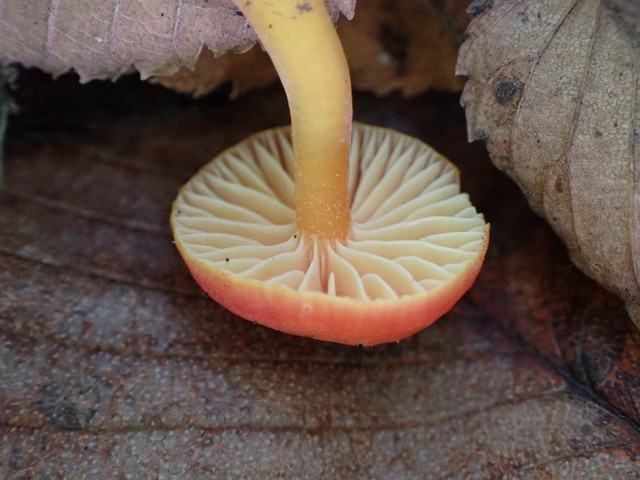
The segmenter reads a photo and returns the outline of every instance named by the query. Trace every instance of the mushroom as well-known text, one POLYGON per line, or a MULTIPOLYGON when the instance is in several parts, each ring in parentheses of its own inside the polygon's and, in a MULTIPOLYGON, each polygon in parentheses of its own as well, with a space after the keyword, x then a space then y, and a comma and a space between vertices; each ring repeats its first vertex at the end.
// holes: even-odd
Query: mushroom
POLYGON ((481 267, 488 244, 489 227, 460 188, 458 170, 448 160, 418 140, 388 129, 352 123, 352 103, 348 66, 333 25, 322 0, 235 0, 271 57, 287 93, 292 125, 255 134, 217 156, 182 187, 174 203, 170 220, 176 244, 196 281, 214 300, 241 317, 284 332, 338 343, 371 345, 403 339, 428 326, 448 311, 471 286, 481 267))

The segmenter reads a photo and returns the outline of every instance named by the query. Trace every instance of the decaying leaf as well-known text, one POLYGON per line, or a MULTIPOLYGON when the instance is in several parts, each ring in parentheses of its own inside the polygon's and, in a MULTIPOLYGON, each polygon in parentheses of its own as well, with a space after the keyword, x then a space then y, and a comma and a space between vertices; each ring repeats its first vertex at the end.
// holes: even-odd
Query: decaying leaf
POLYGON ((339 24, 339 31, 349 62, 355 88, 368 90, 382 96, 397 90, 406 96, 414 96, 430 88, 448 91, 459 91, 462 83, 455 75, 455 60, 467 23, 465 12, 469 0, 407 0, 391 2, 387 0, 368 0, 359 2, 353 20, 339 24))
MULTIPOLYGON (((181 66, 193 68, 202 49, 206 46, 217 56, 230 52, 246 50, 257 41, 254 32, 230 0, 10 0, 0 0, 0 63, 16 62, 29 67, 37 67, 56 76, 71 69, 75 70, 83 81, 115 77, 135 69, 144 78, 154 75, 175 73, 181 66)), ((353 15, 355 0, 326 0, 335 21, 340 11, 350 19, 353 15)))
POLYGON ((637 123, 640 119, 638 77, 640 70, 637 41, 640 28, 640 3, 629 0, 518 0, 474 1, 468 10, 476 17, 470 25, 467 39, 460 49, 457 72, 468 77, 462 98, 466 108, 470 139, 486 139, 493 161, 520 185, 533 209, 550 223, 566 244, 573 260, 582 270, 621 297, 634 321, 640 326, 640 141, 637 123))
POLYGON ((196 98, 211 92, 225 83, 231 83, 232 89, 230 96, 234 98, 251 89, 265 86, 275 81, 278 77, 269 56, 257 45, 243 54, 229 54, 217 57, 208 49, 203 49, 193 69, 182 67, 173 75, 152 77, 150 81, 164 86, 180 93, 188 94, 196 98))
MULTIPOLYGON (((373 92, 378 95, 385 95, 396 90, 407 96, 414 96, 430 88, 447 91, 460 91, 463 81, 454 75, 456 57, 467 23, 466 8, 469 0, 404 0, 400 2, 392 2, 385 0, 358 1, 354 18, 350 20, 340 19, 338 29, 349 63, 354 88, 373 92)), ((278 78, 265 53, 256 48, 250 52, 250 59, 240 55, 217 57, 204 50, 194 69, 183 68, 174 75, 154 77, 153 81, 178 91, 198 96, 209 92, 228 81, 233 83, 233 95, 278 78)))
MULTIPOLYGON (((14 62, 58 75, 73 68, 83 81, 110 78, 135 70, 144 78, 153 77, 153 81, 178 91, 198 96, 209 92, 226 82, 233 83, 233 95, 274 81, 277 77, 266 55, 257 48, 250 51, 249 57, 222 54, 247 51, 257 41, 253 32, 230 0, 135 0, 124 2, 120 0, 0 0, 0 64, 14 62)), ((448 91, 459 91, 463 82, 454 75, 455 58, 467 23, 465 10, 468 0, 409 0, 398 2, 383 0, 368 0, 359 4, 355 21, 341 21, 339 30, 351 67, 354 87, 381 95, 396 91, 411 97, 429 88, 448 91)), ((340 12, 350 19, 354 16, 355 0, 326 0, 336 21, 340 12)))
POLYGON ((466 189, 493 222, 492 245, 478 282, 445 319, 410 339, 365 350, 280 334, 237 318, 201 294, 172 243, 167 218, 176 190, 211 156, 255 131, 288 121, 285 93, 276 88, 230 102, 218 95, 197 103, 129 78, 117 83, 97 82, 81 87, 70 76, 55 82, 32 71, 22 77, 16 96, 23 109, 13 118, 8 136, 6 186, 0 193, 0 478, 4 480, 111 479, 474 479, 478 480, 637 479, 640 466, 640 333, 625 316, 620 302, 576 270, 547 226, 530 212, 514 185, 491 166, 481 145, 465 143, 464 119, 455 96, 428 95, 411 100, 355 96, 357 119, 403 126, 459 162, 466 189))

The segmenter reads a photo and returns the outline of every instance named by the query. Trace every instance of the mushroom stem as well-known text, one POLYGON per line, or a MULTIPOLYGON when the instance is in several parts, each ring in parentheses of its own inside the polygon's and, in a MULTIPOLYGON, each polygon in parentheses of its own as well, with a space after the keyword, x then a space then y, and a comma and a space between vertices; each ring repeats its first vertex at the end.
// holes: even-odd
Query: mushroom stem
POLYGON ((295 205, 299 230, 303 234, 331 241, 342 241, 348 236, 351 221, 348 189, 349 163, 352 123, 352 105, 350 80, 348 66, 340 41, 323 0, 233 0, 255 30, 263 46, 272 59, 286 92, 290 109, 295 165, 294 177, 296 185, 295 205))

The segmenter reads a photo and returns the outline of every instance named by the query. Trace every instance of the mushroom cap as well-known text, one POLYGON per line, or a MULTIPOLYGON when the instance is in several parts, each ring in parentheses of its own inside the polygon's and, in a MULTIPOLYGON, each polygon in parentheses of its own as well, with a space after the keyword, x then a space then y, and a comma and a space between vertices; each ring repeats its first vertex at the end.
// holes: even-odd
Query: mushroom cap
POLYGON ((176 244, 196 281, 214 300, 241 317, 284 332, 338 343, 372 345, 399 340, 420 331, 446 313, 471 286, 481 267, 488 244, 490 227, 469 201, 468 195, 460 192, 459 172, 453 164, 422 142, 392 130, 355 123, 350 158, 350 201, 352 218, 350 236, 343 242, 332 242, 297 231, 295 206, 294 159, 289 126, 257 133, 217 156, 182 187, 172 207, 171 222, 176 244))

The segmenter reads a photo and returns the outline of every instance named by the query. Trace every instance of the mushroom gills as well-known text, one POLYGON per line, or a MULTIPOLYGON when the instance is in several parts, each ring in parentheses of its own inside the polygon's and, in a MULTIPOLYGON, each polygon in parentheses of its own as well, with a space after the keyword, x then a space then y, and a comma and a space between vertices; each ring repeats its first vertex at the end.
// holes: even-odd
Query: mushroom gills
POLYGON ((255 134, 240 144, 224 152, 206 166, 181 190, 174 207, 174 224, 186 247, 212 267, 228 274, 279 285, 283 288, 304 292, 322 292, 328 295, 363 300, 382 300, 422 294, 438 288, 478 259, 485 245, 487 227, 483 217, 471 204, 467 195, 460 192, 458 170, 445 158, 418 140, 383 128, 354 124, 350 162, 350 197, 352 221, 348 238, 342 242, 331 242, 301 233, 297 227, 294 202, 293 157, 289 128, 284 127, 255 134))

